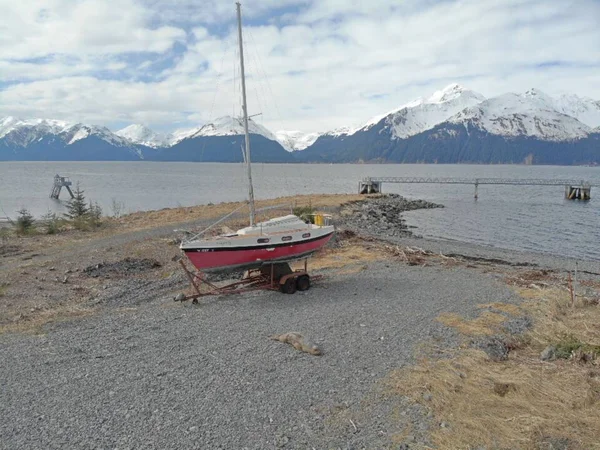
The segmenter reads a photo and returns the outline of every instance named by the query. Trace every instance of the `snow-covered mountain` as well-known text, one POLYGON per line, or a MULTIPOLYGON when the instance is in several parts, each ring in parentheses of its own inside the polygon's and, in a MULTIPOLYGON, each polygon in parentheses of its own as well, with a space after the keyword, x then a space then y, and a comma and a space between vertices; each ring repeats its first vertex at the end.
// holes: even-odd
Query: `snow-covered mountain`
POLYGON ((169 145, 173 137, 171 134, 166 135, 158 133, 143 125, 139 124, 133 124, 115 132, 115 134, 124 138, 133 143, 142 145, 153 148, 161 148, 169 145))
POLYGON ((26 147, 33 143, 41 141, 46 138, 55 137, 59 139, 67 145, 71 145, 78 141, 93 136, 112 145, 123 147, 129 146, 130 142, 126 139, 118 136, 105 127, 75 123, 75 124, 64 121, 49 119, 31 119, 25 120, 16 118, 12 116, 0 119, 0 138, 4 141, 5 145, 12 145, 18 147, 26 147))
POLYGON ((478 93, 467 89, 458 84, 452 84, 434 93, 426 99, 420 98, 406 104, 395 110, 371 119, 362 127, 354 132, 366 130, 376 125, 383 120, 385 121, 384 129, 390 129, 392 138, 404 139, 430 129, 464 109, 478 104, 485 100, 485 97, 478 93))
MULTIPOLYGON (((223 116, 212 121, 198 128, 193 132, 185 137, 188 138, 193 138, 203 136, 225 136, 244 135, 244 130, 243 119, 229 116, 223 116)), ((249 118, 249 133, 254 134, 261 135, 270 140, 277 141, 276 136, 266 128, 249 118)))
POLYGON ((105 127, 78 123, 69 127, 58 135, 69 145, 73 144, 79 140, 86 139, 93 136, 112 145, 122 147, 129 147, 132 143, 125 138, 117 135, 105 127))
POLYGON ((506 94, 486 100, 475 106, 464 109, 449 119, 449 123, 473 126, 492 134, 510 137, 533 137, 547 141, 562 141, 586 138, 592 129, 575 118, 558 111, 555 108, 553 99, 539 91, 532 89, 523 94, 506 94))
POLYGON ((277 140, 286 150, 291 152, 303 150, 313 144, 322 133, 317 132, 309 133, 298 131, 294 131, 280 130, 275 133, 277 140))
POLYGON ((45 119, 32 119, 26 120, 10 116, 0 119, 0 138, 6 142, 18 147, 25 147, 30 144, 39 140, 48 135, 58 135, 64 132, 74 125, 64 121, 45 119))
POLYGON ((476 92, 467 89, 458 84, 450 84, 443 89, 435 92, 427 98, 418 98, 387 113, 375 116, 359 127, 341 127, 325 134, 329 136, 343 137, 366 131, 384 121, 382 132, 388 131, 393 139, 404 139, 432 128, 438 124, 445 121, 463 109, 480 103, 485 100, 484 96, 476 92))
POLYGON ((536 89, 532 89, 522 94, 509 93, 488 99, 457 84, 453 84, 424 99, 420 98, 386 114, 377 116, 358 128, 338 129, 320 136, 313 145, 297 155, 297 159, 304 161, 345 162, 363 161, 392 162, 441 162, 450 163, 463 162, 508 163, 579 164, 596 163, 600 161, 598 125, 600 109, 596 101, 575 96, 551 97, 536 89))
POLYGON ((586 97, 582 98, 575 95, 562 95, 554 99, 554 106, 556 110, 577 119, 581 122, 593 128, 600 127, 600 102, 586 97))
MULTIPOLYGON (((550 96, 537 89, 531 89, 521 94, 510 93, 486 99, 482 95, 456 84, 452 84, 430 95, 411 101, 387 113, 376 116, 359 126, 342 127, 325 133, 309 133, 281 130, 274 134, 262 125, 249 120, 254 162, 350 162, 363 161, 386 162, 430 162, 449 163, 464 162, 503 163, 577 164, 600 163, 600 102, 572 95, 550 96)), ((140 160, 218 162, 238 162, 243 160, 241 148, 244 144, 242 119, 225 116, 204 125, 161 135, 142 125, 132 125, 114 133, 105 127, 47 119, 0 118, 0 160, 140 160)))

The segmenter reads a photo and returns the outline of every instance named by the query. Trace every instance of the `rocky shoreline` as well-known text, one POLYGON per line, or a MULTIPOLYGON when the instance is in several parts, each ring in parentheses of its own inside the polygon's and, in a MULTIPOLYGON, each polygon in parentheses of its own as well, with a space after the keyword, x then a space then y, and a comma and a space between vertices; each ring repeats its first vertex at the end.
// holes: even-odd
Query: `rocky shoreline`
POLYGON ((375 234, 381 237, 416 237, 402 216, 403 212, 421 209, 443 208, 443 205, 421 200, 409 200, 397 194, 386 194, 381 196, 370 198, 361 202, 354 202, 342 208, 340 214, 339 225, 355 232, 365 232, 369 234, 375 234))

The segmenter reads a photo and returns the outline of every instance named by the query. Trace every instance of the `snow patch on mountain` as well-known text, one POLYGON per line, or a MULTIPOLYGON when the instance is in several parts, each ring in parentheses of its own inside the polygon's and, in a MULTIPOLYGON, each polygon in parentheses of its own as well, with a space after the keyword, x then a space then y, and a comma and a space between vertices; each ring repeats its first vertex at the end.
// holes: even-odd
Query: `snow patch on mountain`
POLYGON ((115 134, 124 138, 133 143, 155 148, 167 147, 173 139, 173 136, 169 134, 167 135, 158 133, 143 125, 139 124, 133 124, 115 132, 115 134))
POLYGON ((554 107, 554 100, 550 97, 537 90, 531 90, 523 94, 506 94, 489 99, 477 105, 466 109, 453 116, 448 122, 458 124, 473 125, 493 134, 513 137, 520 136, 534 137, 549 141, 561 141, 572 140, 587 137, 591 128, 574 118, 558 111, 554 107))
POLYGON ((300 131, 293 131, 281 130, 274 133, 278 141, 286 150, 291 152, 304 150, 315 142, 322 133, 315 132, 311 133, 307 133, 300 131))
POLYGON ((342 126, 344 127, 339 127, 333 130, 331 130, 323 134, 323 135, 327 136, 338 137, 351 135, 355 133, 361 129, 361 127, 342 126))

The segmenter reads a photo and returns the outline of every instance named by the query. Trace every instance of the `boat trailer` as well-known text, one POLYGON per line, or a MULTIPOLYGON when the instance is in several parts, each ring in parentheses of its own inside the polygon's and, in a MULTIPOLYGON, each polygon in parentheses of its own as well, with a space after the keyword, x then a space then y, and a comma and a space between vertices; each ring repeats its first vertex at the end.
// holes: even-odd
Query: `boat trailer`
POLYGON ((179 262, 195 292, 190 295, 180 294, 173 300, 182 302, 192 300, 192 304, 198 304, 198 299, 207 296, 239 294, 259 290, 271 290, 293 295, 297 291, 305 291, 311 288, 311 281, 321 279, 323 275, 310 276, 307 270, 308 258, 304 258, 304 269, 293 270, 290 265, 290 261, 286 262, 266 263, 261 267, 247 271, 241 280, 220 286, 208 280, 206 274, 200 271, 191 271, 182 259, 179 262))

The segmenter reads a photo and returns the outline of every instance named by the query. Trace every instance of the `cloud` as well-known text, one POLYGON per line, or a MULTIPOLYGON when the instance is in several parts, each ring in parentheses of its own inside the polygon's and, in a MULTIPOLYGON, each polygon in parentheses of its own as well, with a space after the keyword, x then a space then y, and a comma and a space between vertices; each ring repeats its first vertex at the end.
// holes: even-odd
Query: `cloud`
MULTIPOLYGON (((250 112, 263 114, 258 120, 271 129, 323 130, 357 123, 456 81, 487 96, 536 87, 550 94, 569 92, 600 99, 600 84, 596 78, 600 63, 600 4, 593 0, 579 0, 572 3, 536 0, 359 1, 337 0, 249 0, 244 2, 244 31, 250 112)), ((0 0, 0 8, 7 13, 0 26, 0 115, 42 116, 88 121, 108 125, 127 122, 142 122, 163 130, 192 125, 220 115, 240 112, 239 81, 236 58, 235 6, 228 2, 209 0, 200 7, 190 0, 98 1, 34 0, 19 3, 0 0)))

